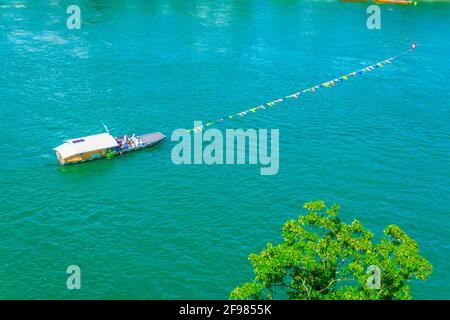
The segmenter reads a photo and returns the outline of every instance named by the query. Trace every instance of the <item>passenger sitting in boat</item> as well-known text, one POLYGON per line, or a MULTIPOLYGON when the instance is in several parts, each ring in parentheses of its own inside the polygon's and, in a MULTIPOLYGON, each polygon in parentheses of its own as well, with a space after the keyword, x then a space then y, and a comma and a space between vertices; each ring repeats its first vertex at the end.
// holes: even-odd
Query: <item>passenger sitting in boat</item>
POLYGON ((121 136, 119 136, 116 138, 116 142, 117 142, 119 148, 122 148, 123 140, 121 136))
POLYGON ((117 145, 118 143, 117 150, 122 156, 122 154, 121 149, 122 151, 124 141, 121 136, 118 136, 116 139, 117 145))
POLYGON ((127 145, 131 148, 137 147, 136 146, 135 142, 131 139, 129 138, 128 134, 125 134, 124 139, 127 145))

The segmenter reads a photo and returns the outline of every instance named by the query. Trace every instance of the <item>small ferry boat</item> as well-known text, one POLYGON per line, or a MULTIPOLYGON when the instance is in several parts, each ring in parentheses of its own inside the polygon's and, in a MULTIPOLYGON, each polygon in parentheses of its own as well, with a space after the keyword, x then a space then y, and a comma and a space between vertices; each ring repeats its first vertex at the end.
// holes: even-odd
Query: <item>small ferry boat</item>
POLYGON ((165 137, 162 133, 158 132, 137 136, 134 135, 127 139, 119 137, 116 138, 108 132, 104 133, 82 137, 64 141, 64 143, 55 148, 57 159, 61 165, 72 164, 108 157, 114 156, 118 154, 122 155, 122 154, 156 145, 165 139, 165 137))
POLYGON ((374 2, 377 4, 391 4, 408 5, 412 5, 416 6, 417 4, 417 2, 412 0, 340 0, 343 2, 374 2))
POLYGON ((375 3, 378 4, 390 4, 407 5, 412 5, 416 6, 417 4, 417 2, 416 1, 408 0, 375 0, 375 3))

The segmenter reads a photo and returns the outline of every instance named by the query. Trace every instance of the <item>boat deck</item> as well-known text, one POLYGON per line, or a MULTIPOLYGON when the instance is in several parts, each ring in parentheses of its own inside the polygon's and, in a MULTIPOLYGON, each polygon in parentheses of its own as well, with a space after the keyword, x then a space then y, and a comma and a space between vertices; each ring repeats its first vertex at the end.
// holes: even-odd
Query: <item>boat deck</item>
POLYGON ((163 134, 159 132, 154 132, 156 133, 152 133, 139 136, 138 137, 142 140, 143 144, 147 145, 148 146, 158 143, 166 138, 163 134))

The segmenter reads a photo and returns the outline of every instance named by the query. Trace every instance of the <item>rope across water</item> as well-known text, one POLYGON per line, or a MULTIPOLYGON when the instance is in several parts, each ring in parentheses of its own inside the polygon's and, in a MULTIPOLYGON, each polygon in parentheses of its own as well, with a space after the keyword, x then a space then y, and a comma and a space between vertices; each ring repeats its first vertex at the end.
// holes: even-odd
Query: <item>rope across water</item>
POLYGON ((198 126, 186 131, 195 133, 200 132, 205 128, 224 121, 226 120, 230 120, 237 116, 242 117, 250 113, 253 113, 259 110, 263 110, 268 107, 272 107, 279 103, 280 103, 287 99, 296 99, 308 92, 314 92, 321 88, 327 87, 331 87, 335 86, 339 82, 345 81, 352 77, 381 68, 387 64, 391 64, 393 60, 413 51, 416 47, 416 43, 413 43, 410 48, 406 51, 400 54, 376 63, 366 67, 342 76, 297 92, 286 96, 249 109, 212 121, 207 122, 205 125, 198 126))

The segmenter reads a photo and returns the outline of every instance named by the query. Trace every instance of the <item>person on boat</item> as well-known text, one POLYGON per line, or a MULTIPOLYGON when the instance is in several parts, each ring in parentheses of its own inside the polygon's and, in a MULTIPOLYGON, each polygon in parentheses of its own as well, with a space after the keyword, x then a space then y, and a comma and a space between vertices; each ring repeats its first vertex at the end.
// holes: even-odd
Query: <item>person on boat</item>
POLYGON ((131 139, 129 138, 128 134, 125 134, 124 138, 125 142, 130 148, 134 148, 136 147, 135 142, 131 139))
POLYGON ((129 142, 128 144, 127 134, 125 134, 122 141, 122 149, 125 150, 129 148, 129 142))
POLYGON ((122 154, 122 150, 124 141, 121 136, 118 136, 116 139, 117 145, 118 143, 117 150, 120 154, 121 156, 122 154))
POLYGON ((121 136, 119 136, 116 138, 116 142, 117 142, 119 148, 122 148, 123 140, 121 136))

